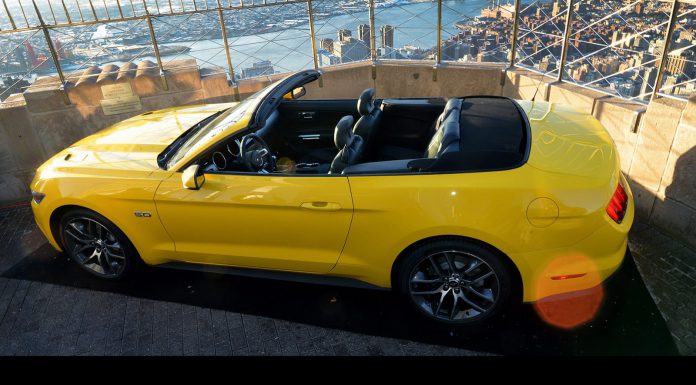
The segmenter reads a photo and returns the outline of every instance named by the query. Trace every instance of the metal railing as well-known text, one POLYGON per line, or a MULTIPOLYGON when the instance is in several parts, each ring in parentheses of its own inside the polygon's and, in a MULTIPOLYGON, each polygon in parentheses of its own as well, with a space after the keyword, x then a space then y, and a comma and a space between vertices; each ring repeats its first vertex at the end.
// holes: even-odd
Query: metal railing
POLYGON ((542 74, 560 82, 567 82, 626 99, 644 103, 658 97, 687 98, 696 89, 696 0, 276 0, 0 0, 0 101, 44 75, 51 75, 42 82, 65 86, 79 76, 104 76, 93 67, 109 64, 112 72, 139 59, 163 75, 172 60, 192 57, 196 64, 227 75, 232 86, 240 79, 308 68, 317 68, 355 61, 369 61, 375 64, 381 60, 424 60, 433 62, 433 80, 437 80, 437 69, 441 64, 464 63, 501 63, 501 67, 522 67, 542 74))

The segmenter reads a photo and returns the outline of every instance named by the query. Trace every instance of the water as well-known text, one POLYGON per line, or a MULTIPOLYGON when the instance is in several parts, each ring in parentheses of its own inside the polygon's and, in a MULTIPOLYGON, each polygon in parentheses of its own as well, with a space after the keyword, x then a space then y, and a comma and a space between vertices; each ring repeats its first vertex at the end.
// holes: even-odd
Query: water
MULTIPOLYGON (((312 67, 313 63, 309 27, 308 23, 277 32, 230 38, 229 42, 233 65, 237 73, 261 60, 269 60, 273 63, 275 70, 281 72, 298 70, 312 67)), ((396 27, 394 33, 394 47, 410 45, 426 48, 431 48, 437 45, 437 4, 433 2, 409 4, 397 7, 379 8, 375 10, 376 29, 376 44, 380 45, 379 27, 388 24, 396 27)), ((194 42, 165 43, 160 45, 184 45, 192 48, 189 52, 163 58, 163 63, 176 59, 194 58, 198 60, 198 64, 204 67, 217 66, 227 69, 227 61, 222 39, 213 39, 194 42)), ((318 45, 320 38, 337 39, 337 29, 350 28, 353 37, 358 38, 357 26, 361 24, 369 24, 368 10, 328 17, 315 17, 315 30, 318 45)), ((446 38, 457 31, 455 24, 463 19, 480 15, 480 9, 486 7, 488 2, 484 0, 445 0, 443 4, 442 22, 443 26, 442 39, 446 38)), ((150 60, 155 61, 155 57, 142 57, 150 60)), ((211 24, 211 29, 219 27, 211 24)))

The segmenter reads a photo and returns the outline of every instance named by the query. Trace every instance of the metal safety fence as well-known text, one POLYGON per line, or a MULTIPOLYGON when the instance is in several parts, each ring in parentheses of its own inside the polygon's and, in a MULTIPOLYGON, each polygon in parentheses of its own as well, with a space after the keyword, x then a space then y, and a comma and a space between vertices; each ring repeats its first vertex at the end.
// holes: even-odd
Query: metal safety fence
POLYGON ((504 68, 519 67, 540 73, 560 82, 566 82, 637 102, 645 103, 656 97, 687 98, 696 91, 696 0, 1 0, 0 15, 0 100, 21 91, 36 80, 64 87, 77 76, 104 76, 104 70, 117 72, 139 60, 138 68, 149 67, 163 75, 168 65, 178 59, 194 59, 196 64, 210 72, 226 73, 232 85, 241 79, 358 61, 405 60, 431 61, 433 66, 475 63, 498 63, 504 68))

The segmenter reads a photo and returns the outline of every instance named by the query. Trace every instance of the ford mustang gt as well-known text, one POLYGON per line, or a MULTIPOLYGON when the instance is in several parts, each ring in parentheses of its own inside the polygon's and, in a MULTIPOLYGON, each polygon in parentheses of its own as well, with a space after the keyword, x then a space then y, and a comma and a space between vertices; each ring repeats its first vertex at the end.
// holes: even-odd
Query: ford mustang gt
POLYGON ((131 274, 140 264, 219 271, 283 279, 396 290, 415 312, 441 323, 477 326, 519 301, 531 302, 597 287, 619 267, 627 249, 627 234, 634 218, 633 196, 621 171, 615 144, 600 123, 591 116, 557 104, 487 96, 410 99, 375 99, 374 89, 367 89, 355 100, 304 100, 305 85, 321 77, 321 72, 310 70, 292 74, 238 103, 187 106, 143 113, 85 138, 54 156, 39 168, 31 185, 33 213, 48 242, 91 274, 107 279, 120 279, 131 274))

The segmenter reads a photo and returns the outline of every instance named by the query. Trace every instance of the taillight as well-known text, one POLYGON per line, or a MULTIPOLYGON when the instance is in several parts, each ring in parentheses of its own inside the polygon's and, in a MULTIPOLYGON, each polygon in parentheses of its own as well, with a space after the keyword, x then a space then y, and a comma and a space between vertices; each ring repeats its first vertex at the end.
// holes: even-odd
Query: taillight
POLYGON ((628 196, 625 190, 620 183, 619 183, 606 209, 607 214, 612 218, 615 222, 620 223, 624 217, 626 211, 628 200, 628 196))

